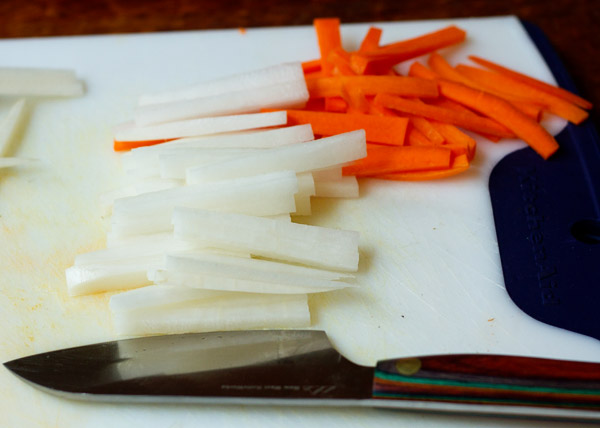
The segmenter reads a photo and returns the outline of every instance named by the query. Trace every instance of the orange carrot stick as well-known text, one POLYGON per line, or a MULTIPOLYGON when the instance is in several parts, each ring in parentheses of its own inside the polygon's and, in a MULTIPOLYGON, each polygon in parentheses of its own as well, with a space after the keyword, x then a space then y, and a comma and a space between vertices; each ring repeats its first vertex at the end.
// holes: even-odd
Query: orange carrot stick
POLYGON ((462 42, 467 34, 462 30, 454 26, 450 26, 441 30, 430 33, 414 38, 386 45, 368 52, 357 52, 352 54, 351 59, 351 65, 354 71, 359 74, 385 74, 389 68, 400 62, 417 57, 430 52, 462 42))
POLYGON ((343 98, 339 97, 329 97, 325 99, 325 104, 324 109, 328 112, 332 112, 345 113, 348 109, 348 104, 343 98))
MULTIPOLYGON (((472 86, 475 84, 462 74, 455 70, 442 56, 435 52, 432 52, 429 57, 427 63, 431 70, 439 76, 444 79, 450 80, 455 82, 464 84, 468 86, 472 86)), ((484 88, 478 87, 479 90, 484 88)))
POLYGON ((348 104, 347 112, 351 114, 367 114, 370 108, 370 104, 367 100, 366 96, 362 88, 355 86, 343 86, 342 97, 348 104))
POLYGON ((469 56, 469 59, 480 65, 505 75, 521 82, 532 86, 540 90, 547 92, 552 95, 559 97, 584 109, 588 109, 592 108, 592 104, 588 101, 564 89, 544 82, 513 70, 477 56, 469 56))
MULTIPOLYGON (((473 80, 450 65, 442 56, 435 52, 429 56, 428 63, 433 72, 442 78, 469 86, 476 89, 488 92, 506 99, 517 108, 532 118, 537 121, 541 118, 541 107, 538 105, 534 105, 528 102, 524 102, 519 96, 507 91, 502 92, 491 86, 480 84, 477 80, 473 80)), ((461 67, 460 64, 457 68, 461 67)))
MULTIPOLYGON (((436 106, 469 113, 470 114, 480 115, 467 107, 461 104, 449 99, 444 97, 439 97, 441 98, 428 100, 427 103, 436 106)), ((487 139, 491 141, 496 142, 500 141, 501 137, 484 133, 478 132, 478 134, 487 139)))
POLYGON ((457 152, 466 154, 469 161, 473 159, 476 151, 476 141, 471 137, 453 125, 434 121, 431 121, 431 125, 443 136, 447 143, 445 147, 451 146, 453 153, 457 154, 457 152), (462 148, 460 150, 456 148, 462 148))
POLYGON ((343 89, 343 80, 339 77, 330 77, 308 78, 305 79, 310 98, 316 98, 339 97, 341 96, 343 89))
POLYGON ((373 177, 390 180, 407 181, 420 181, 438 179, 449 177, 463 172, 469 168, 469 161, 466 155, 460 155, 455 157, 450 168, 438 170, 415 171, 409 172, 400 172, 388 174, 383 174, 373 177))
POLYGON ((307 61, 301 63, 304 74, 309 74, 322 71, 321 70, 321 59, 316 59, 307 61))
POLYGON ((318 78, 323 76, 322 73, 319 67, 319 71, 315 71, 306 73, 304 73, 304 76, 306 79, 311 78, 318 78))
POLYGON ((580 123, 588 117, 588 113, 584 110, 569 102, 529 85, 520 82, 499 73, 468 66, 464 65, 458 65, 457 70, 469 79, 484 87, 503 94, 511 95, 523 100, 541 104, 550 112, 571 122, 576 124, 580 123))
POLYGON ((113 147, 115 151, 123 151, 130 150, 135 148, 149 146, 163 143, 174 140, 174 138, 169 139, 150 140, 128 141, 122 141, 114 140, 113 147))
MULTIPOLYGON (((439 75, 422 64, 418 62, 414 62, 409 69, 409 76, 432 80, 439 79, 439 75)), ((474 114, 471 110, 461 104, 455 102, 442 97, 438 97, 440 98, 427 100, 428 103, 437 106, 455 110, 474 114)), ((481 132, 477 133, 493 142, 499 142, 500 137, 481 132)))
POLYGON ((532 119, 536 121, 540 121, 542 117, 543 110, 543 106, 531 102, 505 98, 508 101, 516 108, 526 115, 532 119))
POLYGON ((309 98, 304 107, 303 108, 304 110, 317 111, 322 111, 326 110, 325 105, 325 99, 321 98, 309 98))
POLYGON ((410 53, 412 57, 418 56, 444 48, 464 41, 466 37, 465 31, 453 25, 451 25, 441 29, 413 38, 392 43, 382 46, 378 50, 378 52, 395 53, 410 53))
POLYGON ((413 146, 434 146, 437 145, 427 138, 420 130, 413 126, 410 126, 407 131, 406 137, 406 145, 413 146))
MULTIPOLYGON (((503 137, 512 137, 513 133, 497 122, 488 118, 479 116, 466 112, 453 110, 435 106, 420 103, 391 95, 384 94, 380 94, 375 97, 375 102, 380 104, 385 107, 400 111, 407 114, 421 116, 430 119, 452 124, 476 132, 481 132, 503 137)), ((444 80, 440 85, 445 82, 444 80)))
POLYGON ((358 177, 366 177, 370 176, 396 172, 440 169, 449 168, 451 164, 452 156, 451 151, 441 146, 433 147, 393 147, 374 145, 367 145, 367 156, 350 165, 343 168, 343 175, 354 175, 358 177))
POLYGON ((422 117, 414 116, 409 117, 409 121, 412 126, 418 130, 429 140, 434 144, 442 144, 445 140, 444 136, 434 127, 430 121, 422 117))
POLYGON ((313 20, 313 25, 315 29, 321 57, 321 69, 324 75, 330 75, 333 68, 333 65, 328 61, 328 57, 331 51, 336 48, 341 47, 340 24, 340 20, 337 18, 318 18, 313 20))
POLYGON ((466 86, 446 81, 440 81, 440 91, 446 97, 463 104, 494 119, 512 131, 529 145, 545 159, 552 155, 558 148, 558 144, 554 138, 539 124, 522 113, 505 100, 488 93, 476 90, 466 86))
POLYGON ((357 75, 350 66, 350 54, 341 48, 342 47, 338 47, 331 50, 328 56, 328 62, 332 64, 333 68, 331 73, 335 75, 348 76, 352 76, 357 75))
MULTIPOLYGON (((379 116, 398 117, 399 115, 394 111, 390 109, 388 109, 371 101, 370 104, 369 114, 379 116)), ((410 127, 406 129, 408 130, 407 131, 411 128, 410 127)))
POLYGON ((410 66, 408 75, 412 77, 416 77, 426 79, 434 80, 441 77, 421 63, 415 60, 410 66))
POLYGON ((293 125, 311 123, 314 134, 328 136, 359 129, 364 129, 366 133, 366 139, 369 141, 391 145, 402 145, 405 137, 408 119, 399 117, 385 117, 362 114, 348 114, 325 112, 315 112, 299 110, 287 110, 288 125, 293 125))
POLYGON ((374 27, 370 27, 361 44, 359 48, 359 52, 367 52, 371 50, 377 49, 379 46, 379 42, 381 37, 382 31, 380 28, 374 27))
MULTIPOLYGON (((413 126, 421 131, 425 136, 427 138, 436 144, 443 144, 446 140, 445 138, 429 120, 422 117, 416 116, 410 116, 409 121, 413 126)), ((421 104, 426 104, 421 100, 415 97, 414 101, 421 104)))
POLYGON ((356 86, 361 88, 368 95, 375 95, 379 93, 385 93, 409 97, 430 98, 438 97, 439 93, 437 87, 437 83, 430 80, 404 76, 356 76, 352 77, 346 77, 342 79, 345 86, 356 86))
POLYGON ((379 93, 385 93, 410 97, 429 98, 434 98, 439 95, 437 83, 430 80, 412 77, 400 76, 337 76, 334 77, 307 78, 306 83, 311 98, 340 96, 343 91, 343 87, 356 87, 361 88, 365 95, 375 95, 379 93))

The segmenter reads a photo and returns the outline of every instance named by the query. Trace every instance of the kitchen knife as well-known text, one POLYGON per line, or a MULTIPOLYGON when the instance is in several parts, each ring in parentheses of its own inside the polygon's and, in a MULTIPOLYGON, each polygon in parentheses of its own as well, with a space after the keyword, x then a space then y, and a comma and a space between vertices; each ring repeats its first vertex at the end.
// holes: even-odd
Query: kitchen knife
POLYGON ((595 420, 600 420, 600 364, 513 356, 474 354, 415 357, 381 361, 374 367, 359 366, 346 359, 334 349, 324 332, 312 330, 258 330, 155 336, 120 340, 48 352, 14 360, 3 364, 12 372, 26 381, 48 392, 76 399, 112 402, 221 403, 299 405, 358 405, 432 411, 595 420))
MULTIPOLYGON (((546 162, 529 148, 510 153, 495 166, 489 179, 489 188, 505 285, 508 293, 517 306, 530 316, 545 323, 600 339, 600 323, 598 308, 600 304, 600 270, 597 265, 600 260, 600 173, 600 139, 592 121, 589 119, 580 125, 569 124, 556 138, 561 148, 546 162)), ((547 63, 560 86, 572 92, 577 92, 574 85, 551 45, 539 28, 525 22, 524 27, 547 63)))

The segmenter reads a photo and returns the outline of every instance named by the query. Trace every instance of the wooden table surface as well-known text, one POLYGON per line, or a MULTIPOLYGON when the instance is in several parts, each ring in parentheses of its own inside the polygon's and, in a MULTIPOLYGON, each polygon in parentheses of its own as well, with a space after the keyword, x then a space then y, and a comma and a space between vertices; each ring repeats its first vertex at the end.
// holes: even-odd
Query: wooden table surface
POLYGON ((143 32, 293 25, 310 25, 314 17, 337 16, 345 23, 372 21, 393 21, 514 14, 539 26, 548 37, 571 74, 581 94, 593 103, 592 119, 600 130, 600 31, 600 0, 437 0, 371 0, 367 1, 341 0, 146 0, 0 0, 0 38, 143 32))

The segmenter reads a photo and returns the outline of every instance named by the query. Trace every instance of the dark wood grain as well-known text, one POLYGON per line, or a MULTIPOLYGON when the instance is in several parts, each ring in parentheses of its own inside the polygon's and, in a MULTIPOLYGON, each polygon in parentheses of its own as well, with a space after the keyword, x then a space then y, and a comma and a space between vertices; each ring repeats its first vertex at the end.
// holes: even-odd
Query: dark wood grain
POLYGON ((600 2, 596 0, 428 0, 376 0, 366 1, 332 0, 289 0, 285 1, 265 0, 86 0, 0 0, 0 38, 143 32, 293 25, 309 25, 316 16, 338 16, 345 23, 372 21, 393 21, 514 14, 539 26, 549 38, 584 96, 595 104, 591 117, 598 126, 600 99, 600 33, 598 26, 600 19, 600 2))

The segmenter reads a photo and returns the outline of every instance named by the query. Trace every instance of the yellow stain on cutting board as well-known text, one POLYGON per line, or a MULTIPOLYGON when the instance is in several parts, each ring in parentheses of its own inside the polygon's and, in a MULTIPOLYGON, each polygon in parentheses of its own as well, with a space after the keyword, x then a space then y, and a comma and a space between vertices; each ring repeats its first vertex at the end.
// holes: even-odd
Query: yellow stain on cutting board
MULTIPOLYGON (((15 149, 14 155, 39 159, 40 163, 34 168, 14 169, 0 176, 0 310, 3 322, 3 331, 0 343, 0 358, 4 361, 26 355, 79 344, 107 340, 113 335, 107 295, 73 298, 68 295, 64 270, 72 265, 76 254, 104 247, 106 220, 101 217, 98 202, 99 193, 110 189, 120 176, 117 170, 118 156, 113 153, 110 138, 110 128, 117 121, 105 115, 119 112, 101 106, 102 102, 83 97, 79 99, 43 101, 34 106, 21 142, 15 149), (99 108, 106 113, 94 113, 99 108)), ((28 401, 34 394, 24 389, 20 399, 28 401)), ((0 386, 0 397, 9 394, 5 387, 0 386)), ((0 385, 6 385, 8 381, 0 372, 0 385)), ((6 396, 7 403, 16 399, 6 396)))

